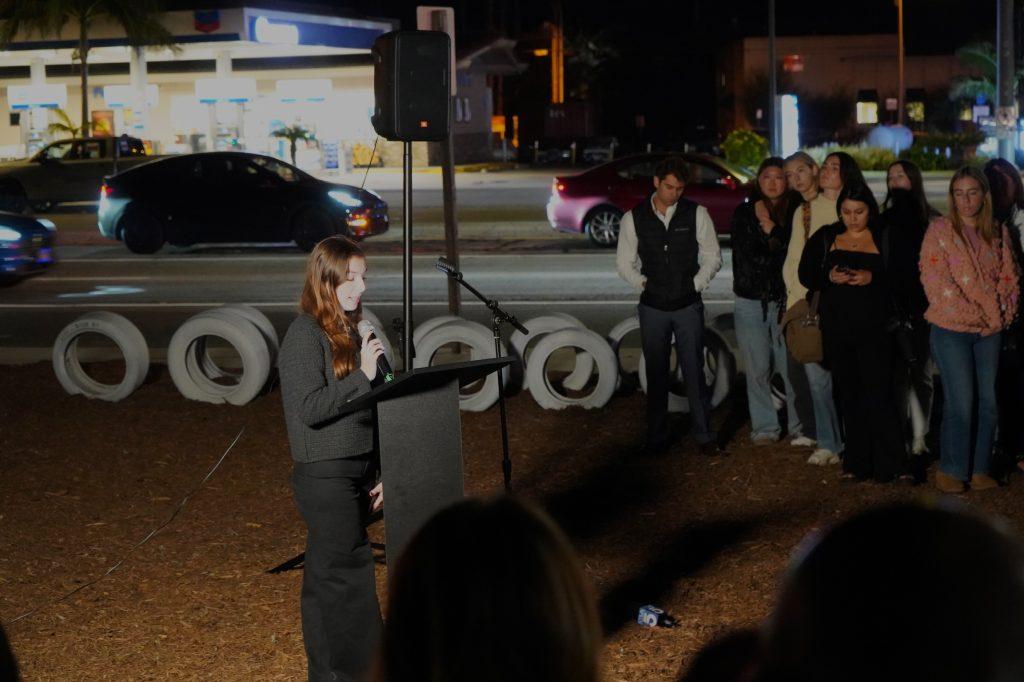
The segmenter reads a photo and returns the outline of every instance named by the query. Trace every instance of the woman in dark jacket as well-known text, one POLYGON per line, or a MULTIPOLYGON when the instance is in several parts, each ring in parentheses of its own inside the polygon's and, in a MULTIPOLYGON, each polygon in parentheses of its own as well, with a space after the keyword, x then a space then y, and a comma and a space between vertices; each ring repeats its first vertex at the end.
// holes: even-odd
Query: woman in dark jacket
POLYGON ((803 437, 802 424, 795 407, 795 392, 790 383, 785 342, 779 327, 780 309, 786 295, 781 269, 786 256, 793 214, 799 203, 787 189, 782 158, 772 157, 761 163, 748 201, 739 205, 732 218, 731 233, 735 302, 734 315, 737 340, 744 364, 749 411, 751 418, 751 439, 756 444, 768 444, 779 440, 781 429, 771 393, 772 372, 778 372, 786 383, 788 430, 793 439, 803 437))
POLYGON ((905 433, 911 436, 911 454, 920 455, 927 451, 926 441, 932 407, 934 366, 930 356, 929 339, 929 324, 923 319, 928 303, 920 277, 919 263, 921 247, 929 222, 939 215, 929 204, 925 196, 921 172, 913 162, 901 160, 890 165, 887 175, 887 192, 881 216, 881 222, 888 253, 886 267, 889 277, 896 324, 895 340, 894 373, 896 396, 905 433))
POLYGON ((361 318, 361 298, 365 288, 366 261, 358 246, 344 237, 330 237, 320 242, 309 256, 300 314, 290 326, 282 344, 278 362, 283 404, 293 463, 292 482, 296 503, 308 529, 301 597, 301 611, 309 680, 363 680, 370 669, 382 626, 376 591, 373 559, 365 528, 366 512, 384 504, 381 484, 372 487, 378 471, 372 413, 367 409, 339 416, 343 404, 370 391, 384 347, 378 339, 358 336, 356 327, 361 318))
POLYGON ((880 482, 888 482, 902 476, 905 470, 905 449, 892 395, 892 347, 888 329, 891 319, 891 297, 885 272, 877 205, 870 189, 865 184, 843 187, 837 204, 840 222, 822 228, 811 237, 804 249, 799 268, 800 281, 806 288, 820 293, 819 308, 825 355, 836 381, 846 440, 842 477, 847 480, 864 480, 872 478, 880 482))
MULTIPOLYGON (((1021 342, 1021 327, 1020 322, 1003 331, 997 383, 997 393, 999 412, 999 442, 1002 460, 997 465, 997 469, 1012 467, 1015 460, 1018 467, 1024 468, 1024 425, 1019 415, 1019 406, 1024 403, 1024 359, 1021 354, 1024 349, 1021 342)), ((986 163, 983 170, 991 188, 994 219, 1007 227, 1011 240, 1012 250, 1019 266, 1024 265, 1024 255, 1021 248, 1021 229, 1024 224, 1024 187, 1019 170, 1011 163, 1003 159, 993 159, 986 163)))

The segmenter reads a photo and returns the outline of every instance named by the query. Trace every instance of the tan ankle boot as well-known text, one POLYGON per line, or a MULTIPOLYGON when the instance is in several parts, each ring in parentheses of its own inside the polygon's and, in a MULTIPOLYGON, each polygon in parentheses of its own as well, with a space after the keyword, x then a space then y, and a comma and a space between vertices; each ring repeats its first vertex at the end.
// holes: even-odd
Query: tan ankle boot
POLYGON ((965 488, 964 482, 952 476, 941 471, 937 471, 935 475, 935 487, 942 492, 949 493, 960 493, 964 492, 965 488))
POLYGON ((971 490, 985 490, 999 487, 998 481, 989 475, 981 473, 976 473, 971 476, 970 484, 971 490))

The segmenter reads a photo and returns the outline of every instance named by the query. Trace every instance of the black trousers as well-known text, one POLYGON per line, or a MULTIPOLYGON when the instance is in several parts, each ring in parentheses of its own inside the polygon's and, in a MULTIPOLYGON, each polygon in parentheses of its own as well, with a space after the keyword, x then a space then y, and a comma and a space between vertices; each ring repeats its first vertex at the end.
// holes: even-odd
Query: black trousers
POLYGON ((647 439, 649 444, 660 444, 669 441, 668 414, 668 394, 671 381, 670 370, 670 356, 674 334, 677 361, 682 368, 695 438, 700 445, 715 440, 716 434, 711 430, 710 419, 711 412, 710 395, 704 372, 704 305, 700 301, 675 311, 662 311, 642 304, 638 305, 638 311, 647 382, 647 439))
POLYGON ((293 466, 292 482, 296 503, 308 529, 301 599, 301 610, 304 642, 308 664, 308 680, 354 682, 364 680, 370 670, 379 640, 382 623, 376 591, 372 553, 365 527, 369 503, 367 489, 376 475, 376 460, 370 456, 354 459, 338 459, 293 466))
POLYGON ((826 357, 830 365, 840 403, 840 411, 844 423, 845 447, 843 458, 843 470, 860 478, 872 478, 881 482, 889 481, 905 472, 906 451, 893 393, 893 350, 891 336, 882 329, 866 329, 845 333, 829 332, 827 327, 822 330, 826 357))

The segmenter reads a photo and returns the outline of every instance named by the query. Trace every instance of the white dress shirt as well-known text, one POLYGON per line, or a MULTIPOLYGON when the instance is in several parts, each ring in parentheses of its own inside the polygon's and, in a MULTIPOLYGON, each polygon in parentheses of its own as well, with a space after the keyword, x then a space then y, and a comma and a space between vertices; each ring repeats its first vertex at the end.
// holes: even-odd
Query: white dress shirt
MULTIPOLYGON (((693 279, 695 290, 698 294, 706 289, 722 265, 721 252, 714 226, 707 209, 703 206, 698 205, 696 211, 696 237, 699 249, 698 257, 699 269, 693 279)), ((638 241, 632 211, 629 211, 621 218, 617 250, 616 265, 619 276, 638 291, 642 291, 647 279, 641 272, 641 260, 638 253, 638 241)), ((654 213, 661 221, 667 230, 678 204, 670 205, 663 215, 656 207, 653 195, 650 200, 654 213)))

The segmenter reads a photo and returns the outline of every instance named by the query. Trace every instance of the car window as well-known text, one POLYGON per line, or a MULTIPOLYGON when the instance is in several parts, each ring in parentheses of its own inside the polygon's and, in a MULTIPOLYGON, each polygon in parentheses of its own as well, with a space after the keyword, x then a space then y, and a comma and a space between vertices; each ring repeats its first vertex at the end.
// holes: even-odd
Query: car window
POLYGON ((724 184, 724 179, 728 177, 726 173, 714 167, 696 162, 691 162, 691 183, 700 185, 711 186, 724 184))
POLYGON ((227 158, 224 160, 227 171, 227 177, 234 183, 248 185, 255 185, 259 184, 261 180, 267 180, 266 173, 247 161, 249 160, 242 158, 227 158))
POLYGON ((227 179, 228 171, 224 159, 219 157, 204 157, 194 161, 192 169, 192 176, 206 183, 222 183, 227 179))
POLYGON ((68 140, 52 144, 43 150, 43 157, 50 159, 64 159, 72 149, 72 140, 68 140))
POLYGON ((292 167, 268 157, 257 156, 251 158, 250 161, 257 166, 277 176, 286 182, 291 183, 297 182, 299 179, 296 172, 292 167))
POLYGON ((616 172, 620 177, 630 180, 645 178, 652 178, 654 174, 654 170, 658 162, 657 160, 647 160, 639 162, 632 163, 621 168, 616 172))
POLYGON ((102 159, 105 155, 105 147, 100 140, 84 140, 75 142, 71 150, 66 158, 73 158, 81 160, 91 160, 102 159))

